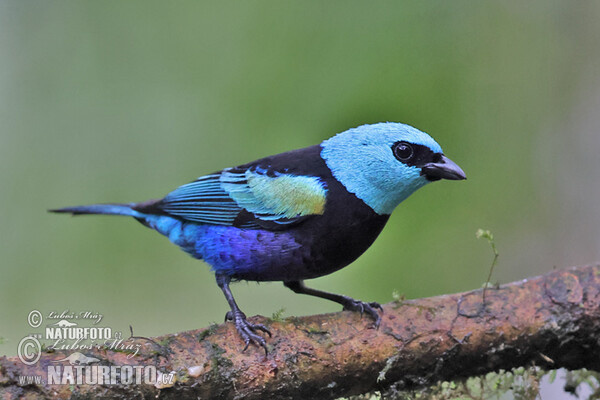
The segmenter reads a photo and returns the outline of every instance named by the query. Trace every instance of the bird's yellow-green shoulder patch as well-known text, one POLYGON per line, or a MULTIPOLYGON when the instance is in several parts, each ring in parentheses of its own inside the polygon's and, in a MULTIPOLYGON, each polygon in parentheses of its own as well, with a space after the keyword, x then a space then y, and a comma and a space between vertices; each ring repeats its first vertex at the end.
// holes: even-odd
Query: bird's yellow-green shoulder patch
POLYGON ((327 190, 324 183, 317 177, 309 176, 303 176, 281 173, 267 173, 261 170, 248 169, 243 172, 224 171, 221 177, 222 186, 239 206, 253 213, 262 220, 273 220, 284 218, 291 219, 303 216, 324 214, 327 190))
POLYGON ((246 175, 249 186, 256 197, 264 206, 272 212, 289 218, 308 215, 319 214, 323 214, 326 200, 326 190, 317 177, 286 175, 280 175, 275 177, 271 177, 247 171, 246 175))

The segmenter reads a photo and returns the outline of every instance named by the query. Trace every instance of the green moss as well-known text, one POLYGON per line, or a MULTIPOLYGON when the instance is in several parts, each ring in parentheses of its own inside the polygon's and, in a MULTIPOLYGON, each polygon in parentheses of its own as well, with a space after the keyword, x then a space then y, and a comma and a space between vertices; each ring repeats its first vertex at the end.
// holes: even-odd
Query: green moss
POLYGON ((329 332, 325 330, 322 330, 314 326, 310 326, 306 329, 303 329, 304 331, 310 335, 314 335, 315 334, 320 335, 324 335, 329 334, 329 332))
POLYGON ((212 323, 208 328, 198 334, 198 341, 200 342, 204 340, 209 336, 215 333, 216 329, 218 328, 218 324, 214 323, 212 323))
POLYGON ((233 366, 233 362, 228 358, 222 355, 227 352, 222 348, 216 344, 211 343, 212 351, 212 358, 211 356, 212 368, 213 374, 216 379, 223 379, 227 378, 221 371, 226 371, 233 366))
POLYGON ((177 338, 174 336, 168 336, 163 339, 157 342, 160 346, 164 348, 168 347, 171 343, 171 342, 175 340, 177 338))
MULTIPOLYGON (((492 372, 482 376, 471 377, 461 381, 449 381, 439 382, 429 387, 412 390, 395 390, 393 384, 387 392, 368 394, 349 398, 353 400, 364 399, 374 400, 383 398, 396 400, 405 399, 440 400, 455 400, 462 399, 466 400, 493 399, 535 400, 540 398, 540 381, 545 376, 551 384, 556 380, 556 370, 546 371, 536 367, 519 367, 509 371, 501 370, 497 372, 492 372)), ((565 391, 572 393, 580 392, 581 385, 587 385, 592 393, 590 399, 600 392, 600 373, 584 369, 575 371, 567 371, 565 382, 565 391)), ((378 381, 385 380, 385 374, 393 364, 393 357, 386 362, 384 369, 380 372, 378 381)))
POLYGON ((176 381, 182 383, 187 383, 190 379, 190 377, 186 368, 182 368, 181 370, 177 371, 176 376, 176 381))
MULTIPOLYGON (((131 354, 131 350, 119 348, 117 347, 115 347, 110 349, 111 352, 127 354, 131 354)), ((151 352, 155 352, 155 350, 154 350, 151 352)))

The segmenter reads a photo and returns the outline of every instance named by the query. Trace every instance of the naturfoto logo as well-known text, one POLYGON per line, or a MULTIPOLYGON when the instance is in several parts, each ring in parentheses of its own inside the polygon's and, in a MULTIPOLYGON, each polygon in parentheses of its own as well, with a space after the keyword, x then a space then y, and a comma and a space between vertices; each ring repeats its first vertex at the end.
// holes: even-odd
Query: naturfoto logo
POLYGON ((67 310, 60 312, 50 312, 44 317, 40 311, 34 310, 29 313, 27 320, 30 327, 39 330, 24 337, 18 345, 18 356, 25 365, 33 365, 39 361, 43 348, 47 351, 75 351, 62 358, 53 361, 48 365, 46 378, 38 375, 22 376, 18 380, 24 385, 46 383, 50 385, 97 384, 103 385, 122 384, 152 384, 158 387, 169 387, 174 384, 175 374, 158 372, 155 366, 131 365, 102 365, 102 359, 84 354, 87 350, 111 350, 128 353, 126 358, 131 359, 139 352, 141 345, 129 339, 123 339, 121 332, 115 332, 109 327, 97 325, 103 320, 103 315, 95 312, 86 311, 74 313, 67 310), (45 319, 48 323, 42 328, 45 319))

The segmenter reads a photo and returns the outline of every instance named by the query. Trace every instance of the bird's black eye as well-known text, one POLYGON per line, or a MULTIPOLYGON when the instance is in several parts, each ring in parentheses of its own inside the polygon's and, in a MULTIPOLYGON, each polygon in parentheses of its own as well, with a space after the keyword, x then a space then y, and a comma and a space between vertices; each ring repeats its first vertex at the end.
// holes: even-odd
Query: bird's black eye
POLYGON ((399 142, 395 144, 394 143, 393 150, 394 154, 397 159, 404 162, 410 160, 414 153, 413 147, 408 143, 404 142, 399 142))

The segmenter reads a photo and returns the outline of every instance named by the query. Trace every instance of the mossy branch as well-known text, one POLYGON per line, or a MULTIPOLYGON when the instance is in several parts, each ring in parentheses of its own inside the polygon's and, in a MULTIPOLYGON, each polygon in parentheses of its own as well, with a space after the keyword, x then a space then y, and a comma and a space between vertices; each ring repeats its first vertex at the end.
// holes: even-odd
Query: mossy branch
POLYGON ((545 275, 488 289, 484 306, 481 289, 469 292, 386 304, 380 330, 370 329, 371 321, 355 313, 345 312, 296 318, 292 317, 279 321, 258 317, 251 318, 268 326, 274 336, 269 341, 270 354, 266 357, 262 349, 252 348, 241 354, 243 344, 233 326, 228 323, 198 330, 157 337, 151 342, 144 338, 130 338, 141 343, 142 352, 130 359, 125 352, 91 351, 85 355, 100 359, 101 365, 154 365, 165 374, 174 370, 178 380, 170 385, 75 385, 19 384, 19 375, 46 375, 47 366, 69 354, 64 352, 46 353, 32 366, 23 365, 17 358, 0 358, 0 398, 144 398, 181 399, 189 398, 252 399, 277 398, 302 399, 327 399, 385 389, 393 384, 399 389, 481 374, 491 371, 535 364, 547 368, 600 369, 600 267, 595 265, 553 271, 545 275), (157 352, 157 344, 164 348, 157 352))

